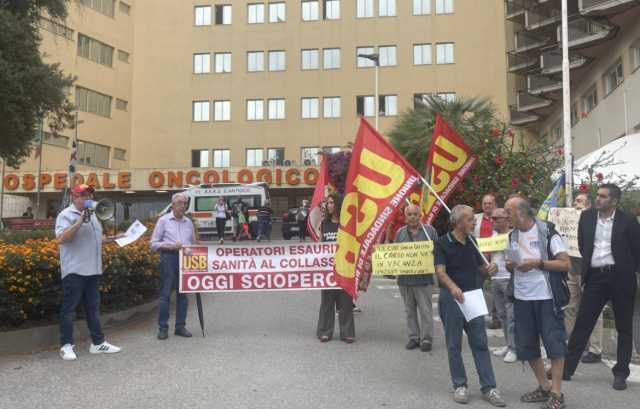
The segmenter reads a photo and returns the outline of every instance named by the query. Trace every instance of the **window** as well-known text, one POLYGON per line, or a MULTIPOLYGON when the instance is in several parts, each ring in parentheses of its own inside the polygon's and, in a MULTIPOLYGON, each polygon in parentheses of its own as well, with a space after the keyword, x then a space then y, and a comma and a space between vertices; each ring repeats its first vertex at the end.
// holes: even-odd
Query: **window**
POLYGON ((397 65, 396 52, 396 46, 380 46, 379 49, 379 62, 380 66, 393 66, 397 65))
POLYGON ((192 160, 191 167, 209 167, 209 162, 210 154, 209 150, 203 149, 197 150, 192 150, 192 160))
POLYGON ((379 98, 379 110, 381 116, 394 116, 398 114, 397 101, 397 95, 381 95, 379 98))
POLYGON ((454 0, 436 0, 436 14, 450 14, 454 12, 454 0))
POLYGON ((269 71, 284 71, 286 66, 285 63, 285 51, 269 51, 268 56, 269 54, 269 71))
POLYGON ((211 13, 212 9, 211 6, 197 6, 193 9, 195 9, 195 26, 206 26, 211 25, 211 13))
POLYGON ((322 148, 322 150, 324 154, 333 154, 337 153, 341 151, 341 147, 337 146, 327 146, 322 148))
POLYGON ((571 105, 570 115, 571 125, 572 127, 576 125, 579 121, 579 119, 578 108, 577 103, 575 103, 571 105))
POLYGON ((74 31, 71 29, 59 23, 41 16, 38 23, 39 27, 43 29, 51 32, 55 34, 63 37, 69 40, 74 40, 74 31))
POLYGON ((130 12, 131 6, 121 1, 119 3, 119 9, 121 13, 128 15, 130 15, 130 12))
POLYGON ((94 62, 110 67, 112 67, 113 52, 114 48, 106 44, 92 38, 79 33, 78 36, 77 55, 88 59, 94 62))
POLYGON ((450 103, 455 102, 456 96, 457 95, 453 92, 439 92, 441 93, 437 93, 436 96, 445 101, 450 103))
POLYGON ((285 99, 269 99, 268 102, 268 119, 276 120, 285 119, 285 99))
POLYGON ((215 25, 230 25, 232 22, 232 5, 215 5, 215 25))
POLYGON ((246 166, 251 167, 257 167, 262 166, 263 158, 263 150, 261 149, 247 149, 246 152, 246 166))
POLYGON ((305 166, 319 166, 320 156, 319 158, 320 149, 317 147, 302 147, 301 150, 301 163, 305 166))
POLYGON ((304 119, 313 119, 319 117, 319 98, 301 98, 301 117, 304 119))
POLYGON ((83 165, 104 168, 109 168, 110 147, 106 146, 84 141, 78 141, 77 152, 78 161, 83 165))
POLYGON ((225 168, 230 166, 230 150, 226 149, 215 149, 213 152, 213 167, 218 168, 225 168))
POLYGON ((122 50, 118 50, 118 59, 123 62, 128 63, 129 63, 130 54, 127 52, 122 50))
POLYGON ((339 48, 328 48, 323 50, 323 67, 325 70, 334 69, 339 69, 341 66, 341 53, 339 48))
POLYGON ((339 118, 341 115, 341 97, 324 97, 324 107, 323 112, 324 118, 339 118))
POLYGON ((231 103, 228 99, 223 101, 214 101, 214 121, 230 121, 230 117, 231 103))
POLYGON ((597 89, 595 85, 582 97, 583 113, 590 113, 598 104, 598 100, 597 89))
POLYGON ((413 0, 413 15, 427 15, 431 13, 431 0, 413 0))
POLYGON ((260 24, 265 22, 265 11, 263 2, 258 4, 248 4, 247 9, 248 7, 247 13, 248 17, 248 24, 260 24))
POLYGON ((105 95, 89 89, 76 86, 76 94, 75 103, 78 110, 95 114, 109 118, 111 117, 111 106, 112 96, 105 95))
POLYGON ((319 69, 319 49, 311 49, 309 50, 302 50, 301 56, 302 62, 302 70, 312 70, 319 69))
POLYGON ((640 67, 640 38, 633 43, 632 44, 630 48, 630 62, 631 70, 633 71, 640 67))
POLYGON ((310 0, 302 0, 302 21, 314 21, 319 20, 319 0, 308 1, 310 0))
POLYGON ((277 3, 269 3, 269 23, 281 23, 286 21, 286 4, 282 2, 277 3))
POLYGON ((375 111, 374 100, 374 96, 356 96, 357 110, 357 115, 362 116, 370 117, 374 116, 375 111))
POLYGON ((436 45, 436 64, 452 64, 455 62, 454 51, 454 43, 441 43, 436 45))
POLYGON ((432 64, 432 49, 431 44, 414 44, 413 49, 413 65, 427 65, 432 64))
POLYGON ((324 0, 324 13, 323 17, 327 20, 335 20, 340 19, 340 0, 324 0))
POLYGON ((116 109, 123 111, 127 111, 128 106, 128 102, 124 100, 120 99, 116 99, 115 106, 116 109))
POLYGON ((278 166, 282 166, 284 161, 285 149, 283 148, 269 148, 267 151, 267 160, 273 164, 274 165, 278 166))
POLYGON ((113 18, 115 14, 115 0, 80 0, 80 3, 96 11, 105 15, 113 18))
POLYGON ((247 120, 253 121, 258 120, 264 120, 264 100, 247 100, 247 120))
POLYGON ((623 68, 622 62, 620 58, 606 73, 603 78, 604 86, 604 90, 605 96, 612 92, 616 87, 624 81, 623 68))
POLYGON ((214 53, 215 61, 215 73, 231 73, 231 52, 224 52, 222 53, 214 53))
POLYGON ((369 55, 374 53, 374 47, 358 47, 356 50, 357 63, 357 67, 359 68, 374 67, 375 64, 372 60, 365 58, 358 56, 362 54, 366 55, 369 55))
POLYGON ((429 93, 414 93, 413 96, 414 109, 418 108, 422 104, 427 104, 427 97, 431 95, 433 95, 429 93))
POLYGON ((202 74, 210 72, 210 53, 203 54, 199 53, 194 55, 194 74, 202 74))
POLYGON ((193 101, 193 122, 204 122, 209 121, 210 111, 210 101, 193 101))
POLYGON ((357 18, 369 18, 374 16, 374 0, 357 0, 357 18))
POLYGON ((264 51, 252 51, 247 53, 247 68, 249 72, 257 72, 264 71, 264 51))
POLYGON ((69 137, 61 135, 55 135, 52 133, 47 132, 43 132, 43 143, 46 144, 62 147, 66 148, 67 146, 68 148, 69 137))
POLYGON ((396 14, 396 1, 394 0, 379 0, 379 16, 395 16, 396 14))
POLYGON ((114 150, 113 159, 122 161, 126 160, 126 150, 118 148, 114 148, 114 150))

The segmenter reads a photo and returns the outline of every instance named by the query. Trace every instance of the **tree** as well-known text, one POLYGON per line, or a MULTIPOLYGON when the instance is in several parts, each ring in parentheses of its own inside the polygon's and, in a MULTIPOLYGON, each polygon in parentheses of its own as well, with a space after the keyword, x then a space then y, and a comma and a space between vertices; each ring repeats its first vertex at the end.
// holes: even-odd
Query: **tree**
POLYGON ((17 167, 31 151, 36 140, 36 131, 41 118, 46 118, 52 132, 57 133, 72 125, 72 112, 74 108, 67 98, 67 91, 73 84, 75 78, 62 72, 58 64, 48 64, 43 62, 39 48, 41 40, 38 27, 40 14, 45 13, 53 19, 62 19, 66 17, 67 0, 0 0, 0 157, 4 159, 9 166, 17 167))
POLYGON ((440 113, 447 122, 458 132, 479 159, 448 201, 449 207, 461 203, 473 206, 479 210, 482 195, 486 193, 494 193, 502 203, 511 193, 519 193, 530 198, 534 204, 540 204, 549 192, 552 184, 551 174, 560 167, 562 160, 562 151, 541 139, 527 144, 502 122, 498 118, 495 108, 487 99, 469 98, 459 98, 452 103, 435 96, 431 96, 422 101, 416 101, 416 108, 403 113, 389 134, 391 143, 424 175, 428 152, 431 142, 436 113, 440 113))

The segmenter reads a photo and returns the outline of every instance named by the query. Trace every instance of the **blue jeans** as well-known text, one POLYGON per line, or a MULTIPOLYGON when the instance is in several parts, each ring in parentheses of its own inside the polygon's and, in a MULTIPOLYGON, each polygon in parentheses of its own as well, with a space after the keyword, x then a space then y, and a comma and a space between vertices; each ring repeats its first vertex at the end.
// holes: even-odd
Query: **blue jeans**
POLYGON ((99 317, 100 296, 99 287, 101 275, 83 276, 75 274, 68 274, 62 281, 63 298, 60 316, 60 345, 73 344, 73 322, 78 305, 82 302, 88 328, 90 332, 93 344, 98 345, 104 343, 104 338, 99 317))
POLYGON ((496 387, 496 383, 489 351, 484 317, 480 316, 469 322, 466 321, 459 307, 448 289, 441 288, 439 295, 439 312, 445 331, 445 338, 448 354, 448 359, 453 387, 468 386, 466 373, 461 353, 462 345, 462 331, 464 330, 467 334, 469 345, 472 352, 475 364, 479 377, 482 392, 485 393, 496 387))
POLYGON ((271 230, 271 225, 270 220, 266 219, 268 220, 259 220, 258 223, 258 237, 262 239, 266 237, 269 241, 270 240, 271 230))
POLYGON ((159 327, 162 329, 168 329, 168 324, 171 293, 175 287, 176 297, 176 310, 175 329, 185 328, 188 305, 187 295, 179 293, 179 287, 178 283, 179 275, 179 256, 178 252, 161 252, 161 277, 159 307, 159 327))

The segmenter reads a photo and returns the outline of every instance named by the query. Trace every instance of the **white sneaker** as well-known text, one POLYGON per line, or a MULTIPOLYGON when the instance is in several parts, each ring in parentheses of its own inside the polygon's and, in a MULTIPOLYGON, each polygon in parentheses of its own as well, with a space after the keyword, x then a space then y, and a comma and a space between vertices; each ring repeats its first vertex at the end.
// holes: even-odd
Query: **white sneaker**
POLYGON ((70 361, 78 359, 74 351, 74 345, 70 344, 65 344, 65 345, 61 347, 59 352, 62 359, 66 361, 70 361))
POLYGON ((509 347, 507 346, 503 346, 505 347, 500 347, 493 350, 493 352, 492 352, 494 356, 502 357, 506 355, 509 350, 509 347))
POLYGON ((509 349, 505 356, 503 360, 506 363, 513 363, 517 361, 517 357, 516 353, 513 350, 509 349))
POLYGON ((456 388, 453 393, 453 400, 458 403, 465 404, 469 403, 469 395, 468 388, 464 386, 461 386, 456 388))
POLYGON ((92 354, 98 354, 105 353, 109 354, 121 352, 121 348, 113 345, 105 341, 102 344, 98 345, 91 344, 89 351, 92 354))

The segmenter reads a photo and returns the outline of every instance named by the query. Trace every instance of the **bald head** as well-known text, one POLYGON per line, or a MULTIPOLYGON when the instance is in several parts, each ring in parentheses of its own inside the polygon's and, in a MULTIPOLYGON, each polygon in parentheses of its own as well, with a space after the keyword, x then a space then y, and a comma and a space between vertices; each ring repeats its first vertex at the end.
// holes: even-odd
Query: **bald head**
POLYGON ((419 207, 412 203, 407 205, 404 209, 405 221, 409 227, 414 228, 418 226, 421 212, 419 207))
POLYGON ((505 204, 505 210, 513 227, 517 228, 520 230, 527 230, 530 228, 531 224, 535 217, 534 212, 528 200, 522 197, 511 197, 505 204))

